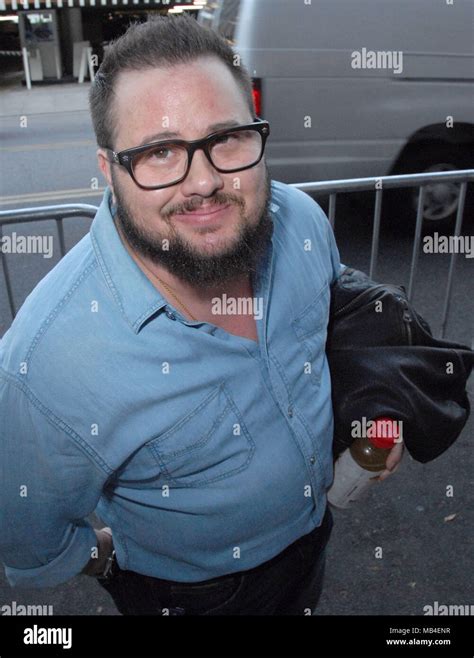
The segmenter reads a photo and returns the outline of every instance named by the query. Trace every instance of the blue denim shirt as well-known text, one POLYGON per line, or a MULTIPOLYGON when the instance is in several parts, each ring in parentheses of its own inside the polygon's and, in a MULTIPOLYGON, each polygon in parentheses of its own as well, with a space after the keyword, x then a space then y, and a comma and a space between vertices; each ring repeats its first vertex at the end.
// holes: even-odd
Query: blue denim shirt
POLYGON ((85 518, 94 511, 111 527, 120 568, 166 579, 191 583, 258 566, 321 523, 326 503, 325 493, 332 480, 331 448, 333 429, 330 382, 325 346, 331 283, 339 274, 340 261, 332 230, 322 210, 309 196, 287 185, 272 180, 273 237, 256 277, 254 295, 263 298, 263 317, 257 320, 258 342, 231 334, 211 323, 188 321, 160 295, 124 248, 111 216, 108 187, 89 232, 32 291, 0 344, 0 557, 11 585, 32 587, 53 586, 79 573, 90 558, 97 537, 85 518))

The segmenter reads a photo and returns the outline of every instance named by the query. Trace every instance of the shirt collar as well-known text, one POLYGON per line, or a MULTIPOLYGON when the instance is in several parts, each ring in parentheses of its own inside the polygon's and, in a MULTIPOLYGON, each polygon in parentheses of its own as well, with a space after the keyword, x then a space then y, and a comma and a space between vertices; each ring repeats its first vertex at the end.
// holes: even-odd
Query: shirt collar
MULTIPOLYGON (((167 301, 141 270, 130 255, 123 243, 115 225, 111 211, 112 203, 111 189, 107 186, 100 206, 91 226, 90 233, 94 252, 107 284, 124 317, 134 332, 138 333, 145 322, 153 315, 166 306, 167 301)), ((275 213, 280 209, 276 203, 270 202, 270 212, 275 213)))
POLYGON ((137 265, 125 247, 116 228, 111 212, 111 193, 110 188, 106 187, 101 204, 91 226, 90 233, 94 252, 107 284, 124 317, 135 333, 139 332, 141 327, 151 316, 164 307, 167 303, 165 299, 137 265))

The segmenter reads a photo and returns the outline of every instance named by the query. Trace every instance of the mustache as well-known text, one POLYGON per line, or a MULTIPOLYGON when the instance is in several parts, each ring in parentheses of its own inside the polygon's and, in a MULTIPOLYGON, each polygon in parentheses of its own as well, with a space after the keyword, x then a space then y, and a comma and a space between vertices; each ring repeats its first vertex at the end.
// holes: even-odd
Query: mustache
POLYGON ((204 205, 217 206, 232 204, 234 204, 240 207, 243 212, 245 209, 245 202, 240 198, 231 194, 220 192, 216 192, 212 198, 204 198, 198 199, 194 202, 192 201, 186 202, 172 206, 165 211, 161 211, 162 218, 166 220, 176 214, 195 211, 204 205))

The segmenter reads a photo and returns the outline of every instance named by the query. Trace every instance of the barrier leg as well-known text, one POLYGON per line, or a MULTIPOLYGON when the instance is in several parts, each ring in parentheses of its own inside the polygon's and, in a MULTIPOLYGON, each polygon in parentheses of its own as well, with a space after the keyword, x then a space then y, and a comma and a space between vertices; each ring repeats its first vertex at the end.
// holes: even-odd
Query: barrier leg
POLYGON ((31 82, 30 69, 29 67, 28 52, 27 48, 23 47, 22 50, 22 55, 23 63, 25 74, 27 89, 31 90, 32 87, 31 82))

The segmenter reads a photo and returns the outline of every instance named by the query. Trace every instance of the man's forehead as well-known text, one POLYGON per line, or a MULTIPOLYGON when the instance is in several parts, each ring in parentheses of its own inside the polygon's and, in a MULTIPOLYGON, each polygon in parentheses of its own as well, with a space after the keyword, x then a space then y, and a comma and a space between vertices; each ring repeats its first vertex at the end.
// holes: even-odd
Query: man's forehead
POLYGON ((203 136, 218 129, 238 125, 248 120, 249 112, 244 93, 225 64, 214 57, 203 57, 192 62, 138 71, 124 71, 118 76, 115 87, 114 112, 119 134, 134 132, 136 138, 140 132, 140 140, 136 145, 169 137, 194 138, 186 134, 190 129, 199 133, 195 137, 203 136))
POLYGON ((151 99, 155 100, 159 99, 165 102, 179 101, 178 94, 184 98, 191 93, 205 93, 208 89, 218 87, 225 87, 225 92, 229 93, 234 87, 234 91, 239 92, 239 87, 229 68, 221 61, 215 57, 203 56, 191 61, 146 68, 142 70, 122 70, 117 77, 115 85, 115 95, 118 101, 127 101, 129 96, 139 95, 142 100, 151 99))

